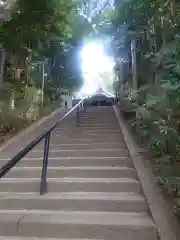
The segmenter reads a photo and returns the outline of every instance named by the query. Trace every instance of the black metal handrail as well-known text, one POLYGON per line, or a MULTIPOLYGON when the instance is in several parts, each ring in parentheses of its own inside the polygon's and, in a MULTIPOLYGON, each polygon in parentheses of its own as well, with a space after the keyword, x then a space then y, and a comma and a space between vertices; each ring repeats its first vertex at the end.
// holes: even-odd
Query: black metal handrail
POLYGON ((1 167, 0 172, 0 178, 2 178, 4 176, 24 157, 38 144, 44 139, 45 139, 44 147, 44 151, 43 162, 41 178, 40 189, 40 193, 41 195, 46 193, 47 191, 47 171, 48 163, 49 149, 51 132, 56 128, 59 123, 72 113, 75 110, 77 110, 76 117, 76 126, 78 127, 80 123, 80 106, 84 104, 83 103, 85 99, 82 99, 69 111, 62 117, 50 128, 45 131, 38 137, 24 148, 8 162, 3 166, 1 167))

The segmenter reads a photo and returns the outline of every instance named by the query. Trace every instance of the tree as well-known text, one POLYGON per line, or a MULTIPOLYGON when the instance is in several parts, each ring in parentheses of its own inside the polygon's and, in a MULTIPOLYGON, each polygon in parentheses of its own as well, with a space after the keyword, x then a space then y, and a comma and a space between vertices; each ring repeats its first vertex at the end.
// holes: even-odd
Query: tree
POLYGON ((129 61, 130 69, 132 66, 131 55, 130 42, 134 43, 135 54, 137 73, 137 89, 133 93, 131 97, 131 109, 135 110, 137 114, 132 120, 132 125, 138 127, 138 132, 144 142, 147 142, 156 156, 156 166, 158 179, 161 184, 165 186, 175 199, 175 205, 179 215, 179 181, 176 180, 180 176, 177 170, 178 166, 180 139, 179 140, 180 124, 179 126, 180 112, 179 98, 180 94, 180 58, 179 29, 180 25, 179 18, 180 6, 178 1, 154 0, 131 0, 122 4, 116 6, 112 21, 115 32, 116 40, 122 36, 121 28, 125 28, 124 37, 124 42, 122 47, 117 50, 119 56, 124 56, 122 49, 130 53, 129 61))
MULTIPOLYGON (((38 1, 35 5, 34 2, 30 0, 25 1, 21 0, 17 0, 11 7, 11 14, 9 19, 3 22, 0 28, 0 42, 5 50, 12 53, 15 53, 20 56, 25 58, 31 56, 33 52, 37 52, 42 45, 44 46, 57 37, 61 41, 71 37, 72 31, 71 26, 73 19, 73 13, 72 13, 74 5, 71 0, 58 1, 52 0, 48 1, 42 0, 38 1)), ((1 58, 1 62, 2 70, 4 63, 3 58, 1 58)), ((2 73, 1 75, 1 83, 2 81, 2 73)))

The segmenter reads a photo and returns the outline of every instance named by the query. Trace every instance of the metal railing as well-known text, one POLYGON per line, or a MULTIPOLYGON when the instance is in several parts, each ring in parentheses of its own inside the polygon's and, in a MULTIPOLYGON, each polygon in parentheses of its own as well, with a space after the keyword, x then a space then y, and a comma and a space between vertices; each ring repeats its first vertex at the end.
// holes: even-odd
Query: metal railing
MULTIPOLYGON (((83 103, 85 99, 84 99, 80 101, 75 105, 75 106, 62 117, 50 128, 45 131, 38 137, 24 148, 15 156, 8 162, 3 166, 1 167, 0 172, 0 178, 1 178, 7 174, 20 160, 24 157, 38 144, 44 139, 45 139, 44 147, 44 151, 43 162, 41 178, 40 189, 40 195, 42 195, 46 193, 47 191, 47 172, 48 162, 49 150, 51 133, 60 123, 63 120, 73 112, 75 111, 73 110, 77 110, 76 115, 76 126, 78 127, 80 124, 80 108, 83 103)), ((85 111, 85 107, 84 105, 84 109, 85 111)))

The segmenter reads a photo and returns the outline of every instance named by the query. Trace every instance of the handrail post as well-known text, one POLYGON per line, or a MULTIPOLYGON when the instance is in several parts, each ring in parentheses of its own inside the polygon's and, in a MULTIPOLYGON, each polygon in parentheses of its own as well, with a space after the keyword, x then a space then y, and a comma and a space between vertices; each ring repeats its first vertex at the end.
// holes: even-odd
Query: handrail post
POLYGON ((45 138, 44 149, 43 165, 42 170, 41 180, 40 191, 40 195, 42 195, 46 193, 47 191, 47 179, 46 181, 47 175, 47 168, 48 164, 49 150, 50 140, 50 136, 51 132, 49 132, 46 136, 45 138))
POLYGON ((76 126, 78 127, 80 124, 80 107, 78 105, 76 115, 76 126))
POLYGON ((85 101, 83 102, 84 112, 86 113, 87 106, 85 101))

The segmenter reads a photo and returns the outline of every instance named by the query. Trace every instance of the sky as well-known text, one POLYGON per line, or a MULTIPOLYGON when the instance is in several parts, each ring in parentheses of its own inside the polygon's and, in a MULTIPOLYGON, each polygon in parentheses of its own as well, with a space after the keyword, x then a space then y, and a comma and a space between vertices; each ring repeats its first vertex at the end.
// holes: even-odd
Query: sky
MULTIPOLYGON (((98 88, 102 88, 106 85, 105 81, 112 79, 113 73, 114 73, 113 69, 115 64, 114 58, 107 55, 107 52, 105 48, 105 42, 107 48, 107 42, 112 40, 106 36, 106 39, 92 39, 88 42, 85 42, 80 52, 82 65, 82 73, 84 81, 84 84, 79 94, 86 95, 90 95, 94 93, 98 88), (111 75, 111 78, 107 77, 111 75)), ((91 22, 92 17, 100 14, 108 9, 113 7, 114 0, 88 0, 85 5, 81 15, 89 21, 91 22)))
POLYGON ((108 79, 105 76, 114 74, 113 73, 114 63, 114 59, 111 57, 106 55, 105 49, 104 48, 103 43, 97 42, 91 42, 84 44, 84 45, 81 50, 82 66, 82 75, 83 73, 84 84, 80 92, 85 95, 90 95, 94 93, 98 88, 104 88, 105 84, 105 78, 108 79))

